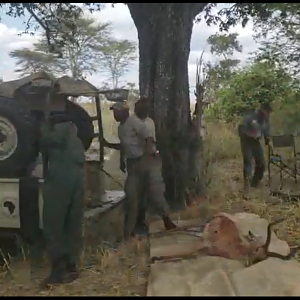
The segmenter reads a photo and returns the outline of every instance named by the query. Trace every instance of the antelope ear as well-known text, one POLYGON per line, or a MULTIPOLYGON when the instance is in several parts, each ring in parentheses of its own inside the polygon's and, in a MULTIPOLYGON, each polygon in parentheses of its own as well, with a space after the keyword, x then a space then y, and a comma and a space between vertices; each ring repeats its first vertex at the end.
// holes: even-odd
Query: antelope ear
POLYGON ((250 231, 249 230, 248 234, 250 238, 254 238, 256 236, 250 231))

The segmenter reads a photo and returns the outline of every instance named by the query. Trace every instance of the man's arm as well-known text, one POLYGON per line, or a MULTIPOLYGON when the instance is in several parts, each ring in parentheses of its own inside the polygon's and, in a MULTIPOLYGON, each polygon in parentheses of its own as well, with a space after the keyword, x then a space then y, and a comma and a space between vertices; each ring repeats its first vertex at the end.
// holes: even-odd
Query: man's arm
POLYGON ((155 146, 155 142, 152 131, 151 130, 143 121, 141 121, 137 124, 136 129, 136 131, 138 135, 142 138, 146 140, 146 154, 149 155, 153 155, 154 153, 155 146))

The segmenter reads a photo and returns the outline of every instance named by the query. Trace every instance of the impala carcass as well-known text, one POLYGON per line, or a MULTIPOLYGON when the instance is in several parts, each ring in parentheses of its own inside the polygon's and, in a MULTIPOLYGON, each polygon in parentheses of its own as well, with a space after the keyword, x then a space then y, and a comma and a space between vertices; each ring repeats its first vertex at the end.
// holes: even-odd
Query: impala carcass
POLYGON ((267 228, 267 237, 265 240, 260 236, 256 236, 249 231, 247 235, 241 235, 234 218, 232 215, 224 213, 218 213, 209 222, 202 226, 198 224, 182 227, 178 227, 170 231, 154 233, 153 236, 169 235, 170 234, 181 233, 199 236, 199 240, 190 247, 186 247, 186 245, 173 247, 170 253, 165 256, 155 257, 151 258, 153 262, 158 261, 165 261, 163 262, 192 258, 198 255, 207 256, 217 256, 244 262, 245 266, 250 266, 256 263, 264 260, 270 257, 274 257, 285 260, 288 260, 292 258, 300 247, 293 248, 287 256, 269 251, 270 241, 271 243, 272 226, 284 220, 280 220, 269 224, 267 228))

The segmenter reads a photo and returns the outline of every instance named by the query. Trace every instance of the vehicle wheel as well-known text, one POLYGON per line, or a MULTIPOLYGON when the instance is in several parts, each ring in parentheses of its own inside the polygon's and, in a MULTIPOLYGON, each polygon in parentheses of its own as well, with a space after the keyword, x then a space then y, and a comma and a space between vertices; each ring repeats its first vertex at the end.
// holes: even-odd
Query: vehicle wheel
POLYGON ((89 149, 90 146, 92 142, 94 135, 94 128, 93 123, 90 116, 89 115, 81 106, 68 100, 66 106, 66 111, 67 113, 70 117, 72 121, 76 126, 78 131, 78 136, 81 140, 86 150, 89 149))
POLYGON ((34 157, 34 140, 33 129, 30 117, 30 112, 25 104, 17 100, 0 96, 0 177, 11 177, 18 176, 21 170, 27 167, 32 161, 34 157))

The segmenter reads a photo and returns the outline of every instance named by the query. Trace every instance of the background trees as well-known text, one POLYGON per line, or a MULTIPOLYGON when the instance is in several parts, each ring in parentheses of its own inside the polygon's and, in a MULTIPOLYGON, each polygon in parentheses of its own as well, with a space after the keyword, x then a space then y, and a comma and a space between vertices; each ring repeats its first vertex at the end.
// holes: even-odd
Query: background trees
MULTIPOLYGON (((217 23, 222 30, 226 30, 231 26, 241 22, 244 27, 251 18, 255 19, 258 30, 262 30, 264 25, 277 27, 277 22, 281 27, 281 32, 287 39, 296 38, 294 34, 289 34, 294 26, 286 26, 290 15, 297 16, 299 4, 289 3, 232 3, 218 9, 218 3, 126 3, 128 7, 138 32, 139 42, 139 76, 140 94, 151 96, 153 100, 153 115, 157 128, 157 137, 163 160, 164 174, 167 190, 167 197, 172 204, 182 205, 185 201, 188 183, 186 179, 188 161, 190 149, 188 143, 183 142, 188 134, 190 126, 190 113, 188 71, 187 64, 189 55, 192 30, 194 21, 200 21, 203 16, 208 24, 217 23), (278 18, 279 23, 273 18, 278 18)), ((63 47, 69 42, 76 42, 75 37, 78 26, 75 21, 80 14, 80 7, 67 3, 52 3, 48 4, 30 3, 9 3, 0 5, 3 10, 8 6, 7 14, 16 17, 28 11, 37 24, 44 29, 50 52, 63 56, 63 47)), ((223 103, 225 111, 230 102, 229 97, 233 96, 227 80, 234 83, 233 87, 237 92, 242 82, 241 78, 257 78, 253 75, 256 71, 259 77, 267 79, 262 69, 262 65, 256 65, 242 71, 238 75, 227 72, 240 72, 234 69, 239 64, 224 54, 224 48, 213 48, 213 52, 222 51, 223 60, 214 71, 218 73, 218 90, 214 96, 217 103, 223 103), (227 101, 221 99, 226 95, 227 101)), ((271 87, 267 81, 259 86, 265 93, 251 91, 253 95, 244 101, 245 96, 240 92, 240 100, 232 103, 249 103, 249 98, 253 99, 259 97, 273 99, 273 95, 269 95, 265 92, 271 87)), ((233 47, 227 48, 229 56, 233 49, 238 51, 242 50, 235 43, 236 39, 234 35, 221 36, 217 34, 211 41, 220 40, 224 42, 218 44, 227 46, 229 41, 233 47)), ((274 71, 275 77, 280 75, 280 66, 270 64, 266 70, 269 72, 274 71)), ((102 8, 100 3, 87 3, 86 5, 91 11, 102 8)), ((192 181, 199 182, 199 178, 191 178, 192 181)), ((252 90, 247 86, 246 91, 252 90)), ((292 52, 297 55, 297 50, 292 52)))
MULTIPOLYGON (((76 30, 73 34, 71 39, 67 39, 60 49, 60 55, 50 52, 47 40, 46 32, 41 40, 33 45, 33 49, 23 49, 15 50, 10 53, 11 57, 16 59, 16 65, 18 69, 14 70, 22 76, 28 75, 33 72, 43 70, 58 76, 67 75, 77 79, 81 79, 98 72, 104 71, 108 75, 107 80, 111 87, 118 87, 120 78, 124 76, 128 70, 129 65, 136 60, 136 47, 133 42, 126 40, 116 40, 112 37, 113 33, 109 23, 100 23, 95 19, 82 16, 75 20, 76 30)), ((57 39, 61 40, 66 35, 70 34, 71 29, 67 28, 66 31, 59 31, 57 39)))

